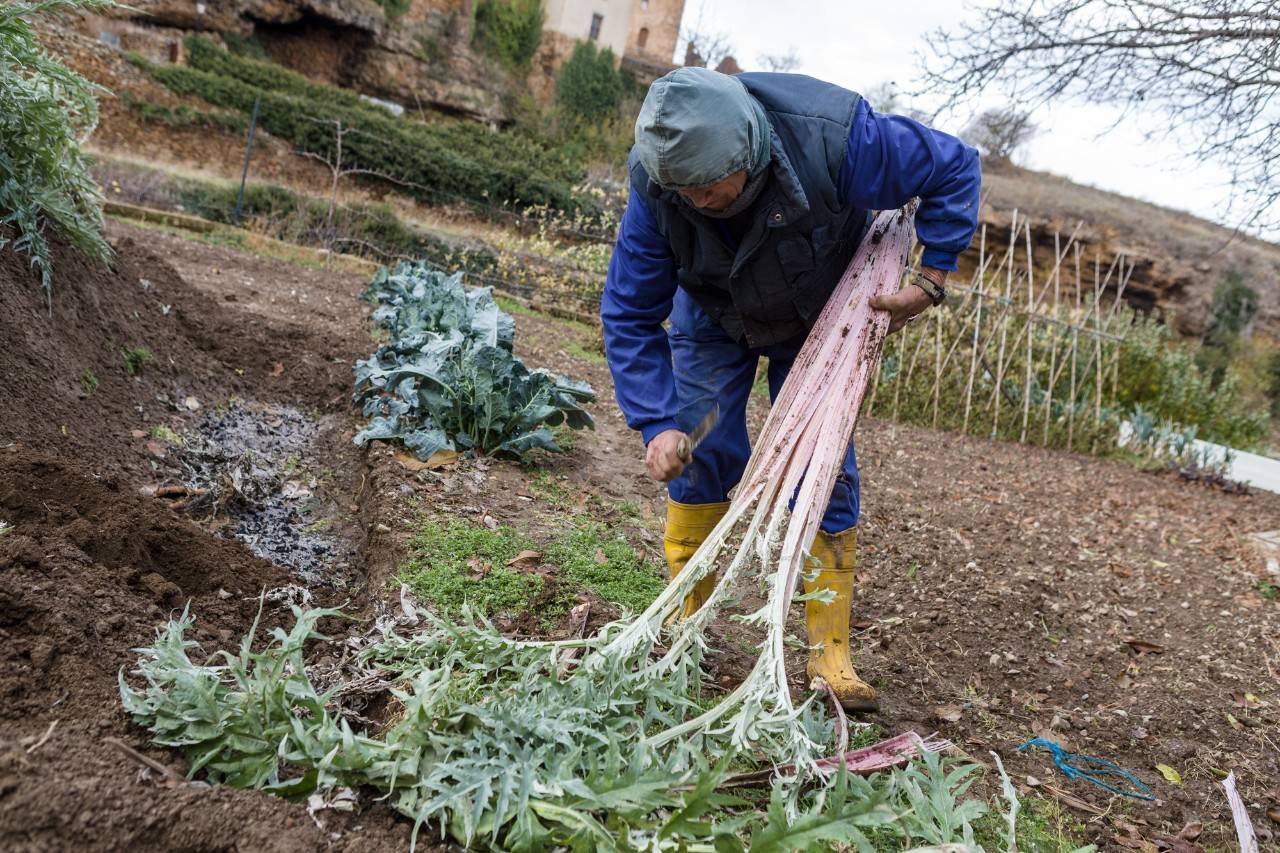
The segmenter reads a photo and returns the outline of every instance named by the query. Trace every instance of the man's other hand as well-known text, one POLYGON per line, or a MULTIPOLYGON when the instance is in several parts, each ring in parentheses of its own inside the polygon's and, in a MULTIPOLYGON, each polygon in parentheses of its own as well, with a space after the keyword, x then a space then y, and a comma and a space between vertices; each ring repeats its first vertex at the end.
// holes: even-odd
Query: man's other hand
MULTIPOLYGON (((872 298, 870 305, 873 309, 888 311, 891 316, 889 332, 894 333, 916 316, 932 306, 932 300, 922 287, 914 284, 909 284, 890 296, 872 298)), ((937 285, 941 286, 945 283, 946 275, 945 271, 930 268, 920 271, 937 285)))
POLYGON ((649 475, 657 481, 667 482, 679 476, 689 460, 679 457, 679 449, 682 441, 687 437, 685 433, 675 429, 670 429, 656 435, 648 444, 645 463, 649 475))

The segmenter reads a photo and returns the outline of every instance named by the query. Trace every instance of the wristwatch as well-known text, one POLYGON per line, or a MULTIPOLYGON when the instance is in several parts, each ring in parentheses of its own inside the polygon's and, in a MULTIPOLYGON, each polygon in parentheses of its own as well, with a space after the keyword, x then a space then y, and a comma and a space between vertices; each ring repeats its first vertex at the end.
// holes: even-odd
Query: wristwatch
POLYGON ((920 287, 930 298, 933 306, 937 306, 943 303, 946 298, 946 291, 944 287, 936 283, 918 271, 917 271, 912 278, 910 283, 920 287))

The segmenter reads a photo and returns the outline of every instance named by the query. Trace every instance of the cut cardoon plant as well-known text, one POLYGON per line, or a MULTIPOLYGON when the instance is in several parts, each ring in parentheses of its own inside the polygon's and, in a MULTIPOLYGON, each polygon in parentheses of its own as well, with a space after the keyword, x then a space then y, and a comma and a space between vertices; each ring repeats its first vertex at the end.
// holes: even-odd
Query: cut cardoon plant
MULTIPOLYGON (((929 766, 923 773, 866 780, 855 775, 941 746, 900 738, 872 750, 849 752, 814 693, 796 703, 790 694, 784 663, 788 610, 869 382, 876 372, 889 317, 870 309, 869 300, 899 287, 911 241, 912 209, 880 214, 814 328, 769 418, 729 512, 677 578, 642 614, 607 624, 589 638, 551 642, 512 641, 469 613, 459 625, 428 614, 425 629, 403 631, 419 617, 409 606, 399 621, 383 621, 370 636, 345 641, 357 650, 355 669, 340 676, 304 665, 303 645, 321 640, 316 620, 332 611, 296 611, 297 623, 289 633, 276 629, 266 649, 254 654, 248 641, 222 664, 197 666, 186 657, 188 617, 170 623, 134 670, 147 684, 139 691, 120 681, 126 709, 163 744, 182 748, 213 780, 297 794, 368 784, 386 793, 397 810, 462 842, 516 850, 795 850, 838 841, 871 851, 867 828, 908 841, 922 837, 909 819, 923 785, 935 783, 944 794, 963 790, 960 777, 929 766), (753 571, 767 593, 766 605, 743 619, 763 629, 759 658, 741 686, 712 704, 700 693, 701 661, 708 648, 706 629, 733 586, 753 571), (343 696, 354 690, 391 693, 396 711, 378 732, 355 731, 342 711, 343 696), (723 784, 755 781, 738 770, 774 767, 768 810, 716 791, 723 784), (723 570, 711 598, 693 617, 668 624, 697 580, 719 567, 723 570), (740 527, 745 530, 734 554, 729 543, 740 527)), ((958 809, 928 823, 931 843, 969 840, 969 814, 958 809)))

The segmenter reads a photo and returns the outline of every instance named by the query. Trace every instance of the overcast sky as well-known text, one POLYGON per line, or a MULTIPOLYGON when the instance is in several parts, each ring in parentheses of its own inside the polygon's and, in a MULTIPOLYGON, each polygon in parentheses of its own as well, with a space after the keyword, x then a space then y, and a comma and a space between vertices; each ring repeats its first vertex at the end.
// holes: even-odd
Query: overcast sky
MULTIPOLYGON (((794 46, 802 63, 797 70, 862 92, 888 80, 909 89, 918 71, 918 54, 929 49, 930 32, 939 27, 951 28, 966 15, 961 0, 897 0, 873 3, 861 0, 687 0, 684 27, 700 24, 703 31, 727 33, 736 57, 746 70, 757 70, 759 55, 783 53, 794 46)), ((1142 130, 1160 126, 1159 115, 1141 116, 1112 129, 1119 112, 1111 107, 1063 103, 1033 116, 1041 131, 1018 160, 1023 166, 1067 176, 1073 180, 1221 221, 1228 194, 1224 169, 1183 159, 1173 142, 1145 142, 1142 130)), ((964 115, 947 115, 938 122, 939 129, 955 133, 964 122, 964 115)), ((997 92, 990 103, 1000 103, 997 92)), ((1274 241, 1280 234, 1265 234, 1274 241)))

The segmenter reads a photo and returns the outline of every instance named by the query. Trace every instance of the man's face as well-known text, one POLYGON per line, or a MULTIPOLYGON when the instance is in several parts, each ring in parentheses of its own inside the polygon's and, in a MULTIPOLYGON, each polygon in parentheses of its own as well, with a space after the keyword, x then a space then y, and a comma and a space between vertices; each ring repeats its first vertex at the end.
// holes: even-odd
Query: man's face
POLYGON ((747 181, 748 174, 745 169, 733 173, 718 182, 701 187, 681 189, 677 192, 696 208, 714 211, 722 211, 728 208, 740 195, 747 181))

